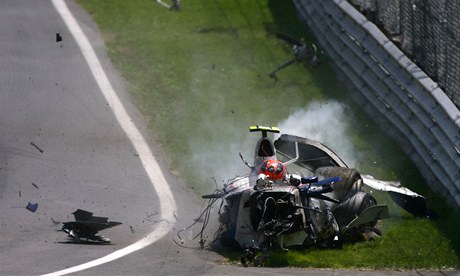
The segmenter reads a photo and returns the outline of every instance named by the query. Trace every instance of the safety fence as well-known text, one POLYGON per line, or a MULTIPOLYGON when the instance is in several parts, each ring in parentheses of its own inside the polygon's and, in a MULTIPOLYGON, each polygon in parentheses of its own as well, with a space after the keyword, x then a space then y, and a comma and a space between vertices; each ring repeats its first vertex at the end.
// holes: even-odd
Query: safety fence
POLYGON ((347 0, 354 5, 370 20, 379 26, 402 50, 413 61, 439 85, 459 109, 460 105, 460 21, 460 1, 454 0, 347 0))
POLYGON ((418 167, 424 177, 434 190, 444 195, 454 205, 460 208, 460 112, 444 92, 413 62, 399 49, 371 22, 345 0, 293 0, 300 17, 314 34, 321 48, 334 62, 339 75, 344 76, 344 82, 351 93, 364 109, 375 116, 375 119, 385 126, 391 136, 396 139, 418 167))

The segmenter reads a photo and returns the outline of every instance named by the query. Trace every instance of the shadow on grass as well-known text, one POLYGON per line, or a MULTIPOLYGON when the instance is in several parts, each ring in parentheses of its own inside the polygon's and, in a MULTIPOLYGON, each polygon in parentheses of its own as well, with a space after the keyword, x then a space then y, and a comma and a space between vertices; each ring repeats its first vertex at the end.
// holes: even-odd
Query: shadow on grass
POLYGON ((458 229, 458 225, 460 225, 460 213, 458 210, 454 210, 445 200, 441 195, 432 193, 433 194, 429 197, 429 201, 436 202, 436 207, 435 212, 439 215, 439 219, 434 219, 433 221, 437 227, 443 234, 446 237, 450 240, 452 248, 455 252, 458 259, 457 268, 460 268, 460 237, 458 229))
POLYGON ((313 35, 305 25, 299 20, 297 12, 294 5, 293 5, 292 1, 276 0, 268 0, 268 7, 272 14, 274 21, 274 25, 267 25, 266 28, 267 32, 272 33, 279 32, 289 34, 293 36, 299 37, 303 37, 306 41, 313 42, 313 35))

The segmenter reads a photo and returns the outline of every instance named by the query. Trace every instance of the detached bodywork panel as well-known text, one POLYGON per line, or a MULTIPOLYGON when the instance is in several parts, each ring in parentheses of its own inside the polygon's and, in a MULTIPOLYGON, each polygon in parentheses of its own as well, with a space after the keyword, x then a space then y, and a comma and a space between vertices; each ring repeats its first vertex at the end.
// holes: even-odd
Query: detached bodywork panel
POLYGON ((110 239, 103 236, 97 235, 98 232, 119 225, 123 223, 119 222, 109 221, 107 217, 103 217, 93 216, 93 213, 80 209, 76 209, 78 210, 72 213, 75 217, 75 221, 65 222, 63 223, 62 230, 63 232, 67 233, 69 238, 78 243, 82 242, 82 239, 89 241, 106 243, 110 243, 110 239))

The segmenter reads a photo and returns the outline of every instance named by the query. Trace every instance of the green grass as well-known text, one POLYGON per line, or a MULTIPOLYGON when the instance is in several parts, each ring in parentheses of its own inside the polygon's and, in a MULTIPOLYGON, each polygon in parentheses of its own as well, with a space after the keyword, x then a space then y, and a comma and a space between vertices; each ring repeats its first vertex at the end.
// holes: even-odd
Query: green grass
MULTIPOLYGON (((348 268, 431 268, 460 267, 460 235, 453 225, 460 225, 459 212, 452 212, 442 198, 430 192, 415 166, 394 142, 370 120, 351 99, 338 82, 326 57, 319 66, 296 64, 278 73, 280 81, 275 82, 266 76, 269 72, 292 57, 291 48, 273 35, 280 31, 311 42, 313 38, 297 19, 292 2, 283 0, 226 1, 222 0, 210 1, 206 0, 184 1, 181 12, 168 11, 151 0, 77 0, 91 14, 101 29, 109 55, 127 81, 130 92, 148 121, 156 141, 166 154, 169 167, 199 194, 212 191, 214 187, 212 176, 220 183, 246 169, 238 157, 239 150, 251 161, 252 147, 257 137, 247 131, 248 126, 254 124, 277 125, 298 110, 304 110, 313 102, 319 103, 321 112, 333 103, 340 103, 344 110, 332 116, 344 129, 332 138, 349 141, 355 154, 353 163, 360 171, 378 178, 390 180, 399 179, 406 186, 430 197, 430 204, 442 217, 437 220, 414 218, 396 206, 385 196, 379 196, 379 201, 390 204, 391 219, 382 221, 383 238, 375 242, 346 245, 342 250, 327 250, 311 249, 303 251, 275 252, 266 265, 277 266, 302 266, 348 268)), ((314 132, 334 131, 333 126, 317 124, 314 132)), ((315 123, 320 117, 319 113, 298 124, 315 123)))
POLYGON ((278 251, 273 254, 274 258, 270 258, 270 266, 279 266, 290 265, 304 267, 314 266, 315 267, 344 269, 349 268, 396 269, 436 268, 441 269, 458 266, 455 258, 449 258, 448 254, 455 255, 448 240, 439 235, 431 237, 432 233, 437 231, 436 225, 429 221, 417 219, 409 223, 400 221, 391 219, 384 222, 391 225, 382 238, 371 242, 364 242, 352 244, 347 244, 341 249, 332 249, 328 250, 320 249, 309 249, 302 252, 282 252, 278 251), (420 236, 430 237, 420 243, 420 236))

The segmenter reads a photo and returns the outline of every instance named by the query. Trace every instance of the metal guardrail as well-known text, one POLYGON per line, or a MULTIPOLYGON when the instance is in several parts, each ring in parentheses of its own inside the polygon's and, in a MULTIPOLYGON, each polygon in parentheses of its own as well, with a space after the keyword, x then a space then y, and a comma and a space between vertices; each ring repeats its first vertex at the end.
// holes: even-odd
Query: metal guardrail
POLYGON ((355 97, 364 109, 372 113, 379 122, 389 127, 389 134, 396 139, 418 167, 423 176, 434 190, 444 195, 451 203, 460 208, 460 112, 443 91, 381 32, 377 27, 345 0, 293 0, 300 17, 315 35, 321 47, 334 62, 339 72, 345 76, 347 86, 355 91, 355 97))

